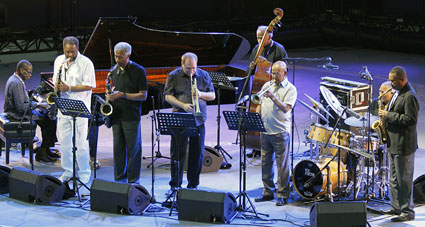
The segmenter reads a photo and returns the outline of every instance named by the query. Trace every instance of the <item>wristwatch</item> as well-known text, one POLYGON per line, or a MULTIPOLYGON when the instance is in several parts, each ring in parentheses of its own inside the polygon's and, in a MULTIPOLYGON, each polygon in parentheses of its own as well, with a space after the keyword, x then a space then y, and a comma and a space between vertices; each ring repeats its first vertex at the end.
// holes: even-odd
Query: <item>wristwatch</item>
POLYGON ((127 99, 125 98, 127 97, 125 92, 122 93, 124 94, 120 97, 123 99, 127 99))

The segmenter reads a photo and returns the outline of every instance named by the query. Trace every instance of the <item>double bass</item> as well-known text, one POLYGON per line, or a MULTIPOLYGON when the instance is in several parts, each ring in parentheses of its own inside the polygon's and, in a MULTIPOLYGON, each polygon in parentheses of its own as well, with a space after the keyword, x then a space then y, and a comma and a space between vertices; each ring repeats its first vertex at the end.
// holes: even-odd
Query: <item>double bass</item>
MULTIPOLYGON (((252 85, 251 92, 250 96, 259 92, 264 84, 265 83, 271 80, 271 70, 272 62, 267 61, 261 54, 263 50, 265 41, 268 36, 283 17, 283 11, 279 8, 275 8, 273 11, 276 17, 270 22, 266 31, 265 31, 256 53, 254 61, 255 69, 255 74, 254 79, 252 85)), ((260 133, 258 132, 247 132, 247 137, 246 144, 247 148, 251 148, 255 150, 261 150, 260 133)), ((249 104, 249 112, 255 112, 258 105, 251 101, 249 104)), ((248 76, 252 75, 253 68, 248 69, 248 76)))

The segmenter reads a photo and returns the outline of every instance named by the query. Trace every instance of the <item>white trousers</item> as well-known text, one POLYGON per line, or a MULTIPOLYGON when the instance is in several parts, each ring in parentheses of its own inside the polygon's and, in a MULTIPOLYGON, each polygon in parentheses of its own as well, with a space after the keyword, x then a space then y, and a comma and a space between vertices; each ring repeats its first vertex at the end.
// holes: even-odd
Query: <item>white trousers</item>
MULTIPOLYGON (((76 161, 78 169, 78 176, 81 178, 89 178, 91 174, 91 171, 89 163, 90 158, 89 151, 89 144, 87 139, 88 125, 88 119, 86 118, 76 117, 76 129, 75 133, 76 139, 76 161)), ((65 170, 64 175, 71 177, 73 172, 73 153, 72 151, 73 145, 72 141, 73 137, 73 121, 71 117, 66 116, 62 116, 58 118, 58 127, 59 137, 61 152, 61 160, 62 168, 65 170)))

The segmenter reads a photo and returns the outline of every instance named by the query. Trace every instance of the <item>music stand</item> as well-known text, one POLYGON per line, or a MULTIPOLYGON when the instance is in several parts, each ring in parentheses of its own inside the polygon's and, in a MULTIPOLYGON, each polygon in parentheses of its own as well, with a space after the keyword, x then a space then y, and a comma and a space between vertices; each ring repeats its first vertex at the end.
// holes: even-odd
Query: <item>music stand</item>
MULTIPOLYGON (((77 179, 76 174, 76 131, 75 129, 76 125, 76 118, 78 117, 87 118, 91 118, 91 114, 86 106, 83 101, 63 98, 54 98, 53 99, 56 105, 63 115, 67 115, 72 117, 73 121, 73 133, 72 142, 73 146, 72 150, 73 156, 73 178, 72 176, 73 184, 73 191, 76 192, 79 200, 81 203, 81 197, 79 192, 79 188, 77 185, 77 181, 88 190, 91 190, 79 179, 77 179)), ((64 183, 68 184, 71 179, 64 183)))
POLYGON ((259 213, 257 213, 254 206, 246 192, 246 131, 259 132, 265 132, 265 129, 259 113, 255 112, 226 111, 222 111, 229 129, 230 130, 238 130, 241 139, 240 146, 240 168, 239 172, 240 176, 239 189, 239 193, 236 199, 240 198, 239 199, 239 210, 242 212, 248 212, 251 207, 252 211, 257 218, 259 213), (249 207, 246 206, 246 201, 248 199, 249 207))
POLYGON ((213 85, 216 87, 217 91, 217 145, 213 147, 215 149, 223 155, 224 161, 221 166, 222 169, 226 169, 231 168, 231 164, 227 162, 226 154, 232 160, 232 156, 227 152, 224 149, 220 144, 220 121, 221 117, 220 113, 221 95, 220 97, 221 91, 221 89, 231 90, 234 91, 236 90, 232 83, 230 81, 225 73, 219 72, 209 72, 209 74, 212 80, 213 85))
MULTIPOLYGON (((177 157, 179 157, 179 143, 178 136, 194 136, 199 135, 199 132, 196 123, 194 114, 190 113, 162 113, 158 112, 157 115, 158 125, 160 134, 165 135, 169 135, 176 136, 176 141, 177 157)), ((176 202, 177 197, 181 182, 179 182, 179 175, 177 179, 178 181, 178 186, 175 191, 170 194, 164 202, 165 203, 169 202, 172 196, 172 200, 169 215, 171 216, 173 208, 178 209, 176 202)), ((177 159, 177 172, 179 173, 180 169, 180 163, 177 159)), ((171 161, 176 161, 176 160, 171 159, 171 161)))

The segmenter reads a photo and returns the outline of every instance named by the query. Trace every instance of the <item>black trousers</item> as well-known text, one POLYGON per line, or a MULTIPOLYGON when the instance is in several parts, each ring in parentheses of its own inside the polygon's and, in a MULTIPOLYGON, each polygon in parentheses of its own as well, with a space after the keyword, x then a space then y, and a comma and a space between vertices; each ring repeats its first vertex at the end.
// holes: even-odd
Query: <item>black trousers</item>
POLYGON ((57 141, 56 132, 56 120, 51 120, 50 118, 46 117, 40 117, 39 119, 34 121, 40 126, 42 137, 42 141, 41 148, 44 149, 48 149, 55 146, 55 142, 57 141))
POLYGON ((169 183, 171 187, 180 187, 182 183, 183 177, 183 169, 187 150, 187 146, 189 143, 189 151, 188 162, 187 177, 188 183, 187 187, 195 187, 199 185, 199 179, 202 167, 205 145, 204 146, 205 134, 205 125, 201 125, 197 127, 199 131, 199 136, 172 136, 171 141, 170 153, 171 155, 171 179, 169 183))
POLYGON ((128 181, 128 183, 139 183, 141 167, 142 144, 141 135, 141 126, 140 121, 126 121, 116 120, 112 126, 113 134, 113 145, 114 167, 114 173, 115 181, 119 181, 124 182, 128 181))

